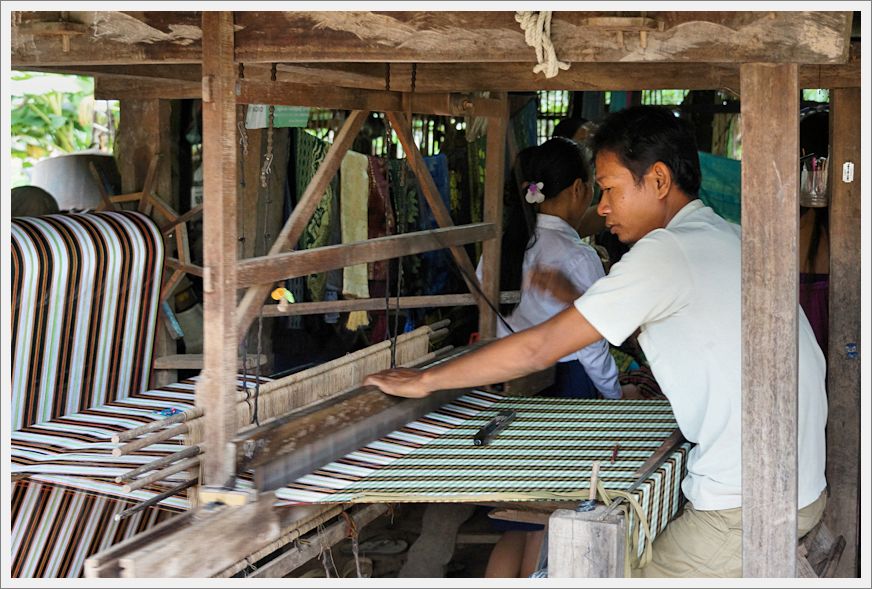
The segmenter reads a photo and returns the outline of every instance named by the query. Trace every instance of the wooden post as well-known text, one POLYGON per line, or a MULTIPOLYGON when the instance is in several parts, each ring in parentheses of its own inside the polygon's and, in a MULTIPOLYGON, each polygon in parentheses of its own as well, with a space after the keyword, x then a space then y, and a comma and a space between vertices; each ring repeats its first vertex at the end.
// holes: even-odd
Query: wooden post
MULTIPOLYGON (((155 154, 162 154, 152 184, 153 190, 169 205, 177 210, 179 206, 178 131, 180 123, 180 110, 176 101, 153 99, 126 99, 119 102, 123 117, 119 125, 116 143, 116 161, 121 179, 121 194, 135 193, 143 189, 149 169, 155 154)), ((176 343, 166 326, 166 322, 162 318, 156 327, 155 340, 155 358, 178 353, 176 343)), ((177 372, 173 370, 152 370, 151 386, 161 386, 177 381, 177 372)), ((170 308, 174 309, 174 301, 169 299, 170 308)), ((173 252, 167 251, 165 255, 169 258, 173 252)))
MULTIPOLYGON (((500 269, 505 166, 506 136, 509 114, 506 93, 501 96, 502 111, 499 116, 489 118, 488 122, 483 219, 485 223, 493 223, 496 230, 495 238, 483 242, 482 257, 482 289, 487 299, 498 305, 500 282, 500 269)), ((497 317, 484 300, 479 303, 479 333, 482 338, 495 338, 497 317)))
POLYGON ((844 536, 846 545, 835 577, 856 577, 859 573, 860 423, 860 355, 861 351, 860 284, 861 203, 860 180, 860 89, 833 89, 831 94, 829 184, 831 188, 829 227, 830 252, 828 380, 827 477, 830 493, 825 522, 835 534, 844 536), (843 168, 846 161, 853 164, 853 180, 843 181, 843 168))
POLYGON ((619 510, 598 521, 600 517, 607 508, 603 505, 597 505, 593 511, 585 512, 563 509, 555 510, 549 519, 548 530, 548 578, 582 577, 597 578, 619 578, 625 576, 625 546, 626 530, 625 517, 619 510))
POLYGON ((203 483, 211 486, 224 484, 233 473, 234 461, 228 442, 236 432, 236 304, 237 188, 235 84, 233 16, 231 12, 204 12, 202 16, 203 33, 203 138, 204 176, 204 235, 208 236, 209 247, 204 248, 204 369, 196 390, 196 405, 205 408, 204 461, 203 483))
POLYGON ((742 332, 742 422, 743 576, 748 577, 795 577, 796 566, 798 351, 798 159, 799 89, 797 64, 742 64, 741 71, 743 153, 742 162, 742 332))

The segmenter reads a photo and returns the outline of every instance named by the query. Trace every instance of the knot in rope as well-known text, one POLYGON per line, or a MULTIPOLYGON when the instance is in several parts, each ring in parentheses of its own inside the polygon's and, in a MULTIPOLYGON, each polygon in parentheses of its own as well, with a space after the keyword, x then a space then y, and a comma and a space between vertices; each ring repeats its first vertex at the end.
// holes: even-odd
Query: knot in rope
POLYGON ((533 69, 534 73, 544 72, 546 78, 556 77, 560 70, 567 70, 571 65, 567 62, 558 61, 551 39, 551 11, 517 11, 514 18, 520 25, 525 34, 525 42, 535 49, 538 63, 533 69))

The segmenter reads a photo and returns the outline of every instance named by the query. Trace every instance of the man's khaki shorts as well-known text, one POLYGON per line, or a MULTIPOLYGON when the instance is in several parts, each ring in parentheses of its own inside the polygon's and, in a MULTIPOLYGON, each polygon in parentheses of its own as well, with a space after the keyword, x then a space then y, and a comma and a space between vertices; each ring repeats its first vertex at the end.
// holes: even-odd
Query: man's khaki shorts
MULTIPOLYGON (((670 523, 661 535, 656 538, 652 546, 652 560, 645 568, 632 570, 633 577, 742 577, 742 545, 741 508, 713 511, 701 511, 694 509, 688 502, 682 515, 670 523)), ((826 504, 826 489, 814 502, 799 510, 797 519, 798 537, 804 536, 820 521, 826 504)))

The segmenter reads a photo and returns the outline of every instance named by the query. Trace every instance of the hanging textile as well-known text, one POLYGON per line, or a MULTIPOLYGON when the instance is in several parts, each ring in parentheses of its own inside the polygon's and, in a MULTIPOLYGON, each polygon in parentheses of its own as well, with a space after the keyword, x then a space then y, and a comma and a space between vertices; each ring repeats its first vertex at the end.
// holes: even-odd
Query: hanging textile
MULTIPOLYGON (((368 207, 370 180, 368 175, 369 161, 365 155, 349 151, 344 157, 340 168, 341 230, 343 244, 364 241, 368 238, 368 207)), ((368 274, 367 263, 343 268, 343 298, 369 299, 368 274)), ((353 331, 370 323, 366 311, 355 311, 350 313, 346 325, 347 329, 353 331)))
MULTIPOLYGON (((422 286, 420 290, 421 294, 428 295, 444 294, 450 291, 454 285, 452 266, 453 262, 448 251, 444 249, 424 253, 420 255, 422 264, 421 273, 422 286)), ((423 158, 427 168, 437 188, 442 201, 446 208, 451 211, 451 198, 450 181, 447 156, 442 154, 423 158)), ((418 205, 421 212, 418 226, 420 230, 438 229, 438 224, 433 214, 432 209, 423 197, 422 191, 418 189, 418 205)))
POLYGON ((703 203, 710 207, 720 216, 733 223, 740 224, 741 220, 741 163, 742 162, 704 152, 698 152, 702 179, 699 196, 703 203))
MULTIPOLYGON (((338 208, 336 178, 327 187, 320 202, 300 239, 300 249, 308 249, 338 243, 338 227, 337 218, 338 208)), ((299 200, 326 155, 329 144, 302 130, 296 130, 296 158, 297 200, 299 200)), ((328 273, 318 273, 307 276, 306 282, 311 301, 322 301, 327 299, 328 273)), ((331 280, 331 288, 336 291, 339 287, 338 280, 331 280)))

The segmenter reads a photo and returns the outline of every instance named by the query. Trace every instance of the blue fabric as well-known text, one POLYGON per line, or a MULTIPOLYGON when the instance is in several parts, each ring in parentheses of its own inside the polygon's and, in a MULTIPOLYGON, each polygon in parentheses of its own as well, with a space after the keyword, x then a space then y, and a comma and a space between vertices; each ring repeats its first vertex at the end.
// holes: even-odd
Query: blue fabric
MULTIPOLYGON (((421 254, 422 267, 424 276, 423 285, 424 295, 430 295, 445 293, 452 270, 451 266, 453 262, 448 251, 443 249, 427 252, 421 254)), ((428 156, 423 158, 428 170, 432 177, 441 198, 447 210, 451 210, 448 159, 444 153, 433 156, 428 156)), ((436 229, 438 225, 430 207, 426 202, 421 191, 419 189, 419 229, 423 230, 436 229)))
POLYGON ((704 152, 698 152, 702 177, 702 182, 700 190, 700 198, 704 204, 710 207, 721 217, 733 223, 740 224, 741 218, 741 163, 742 162, 704 152))
POLYGON ((597 398, 597 390, 581 363, 577 360, 556 363, 554 384, 542 391, 540 395, 551 397, 593 399, 597 398))

